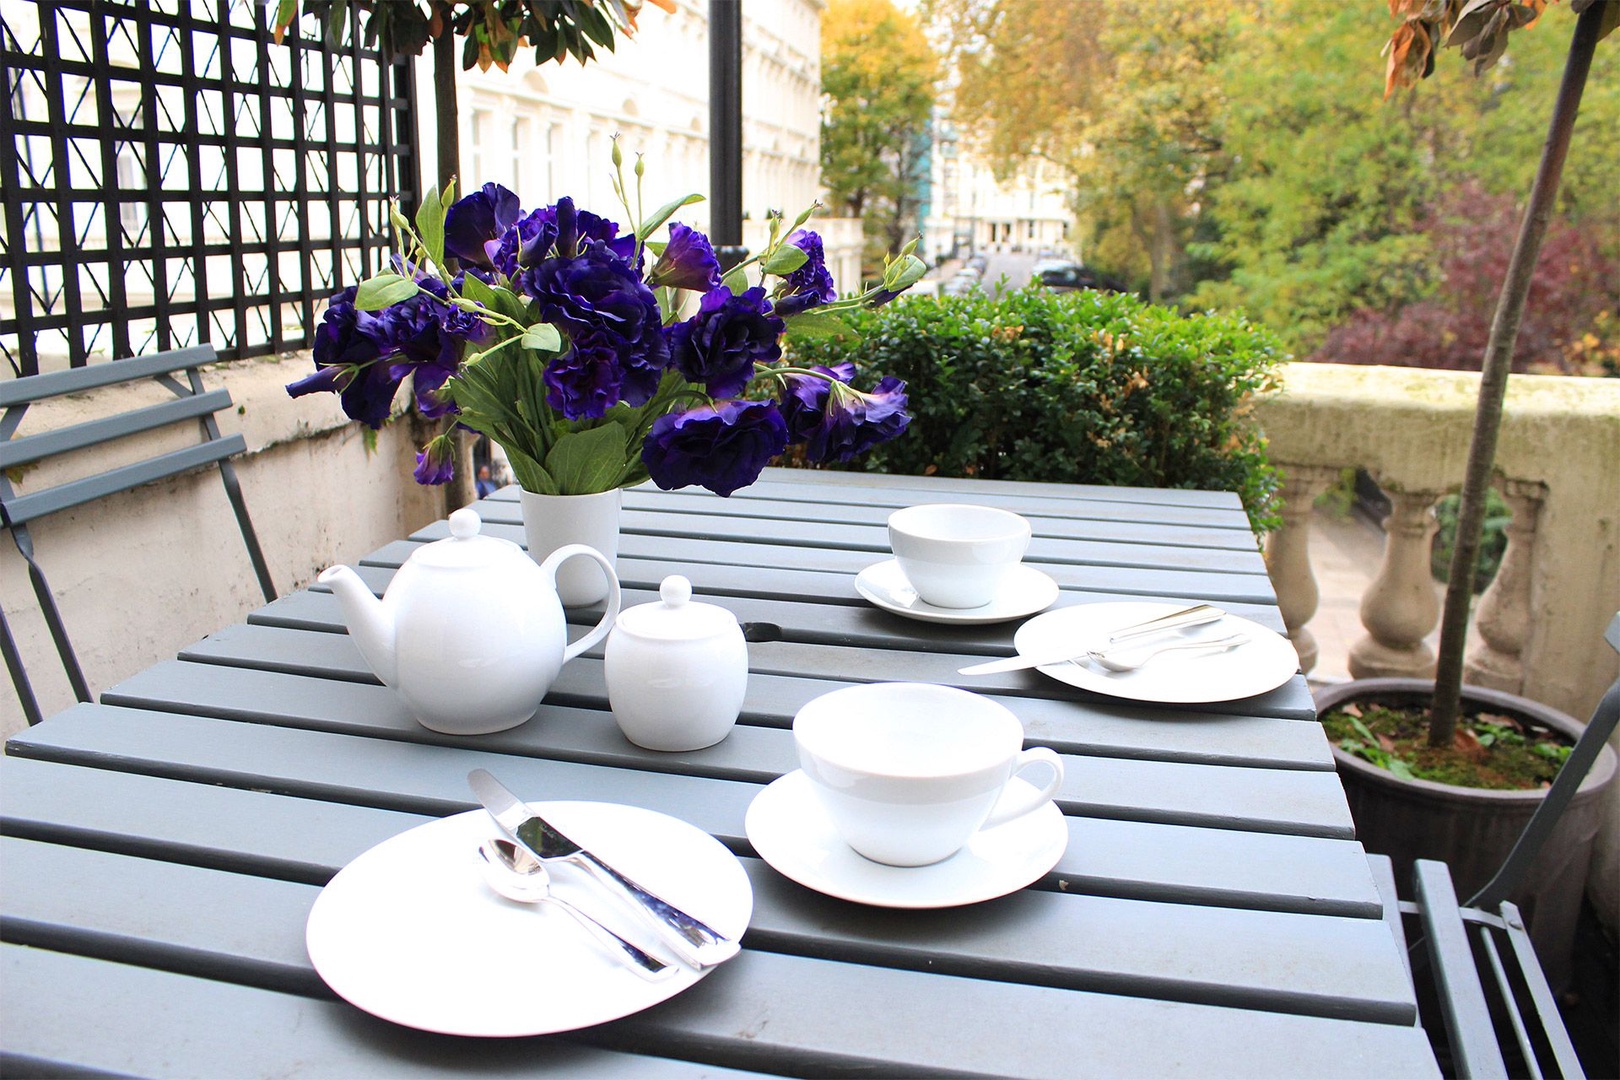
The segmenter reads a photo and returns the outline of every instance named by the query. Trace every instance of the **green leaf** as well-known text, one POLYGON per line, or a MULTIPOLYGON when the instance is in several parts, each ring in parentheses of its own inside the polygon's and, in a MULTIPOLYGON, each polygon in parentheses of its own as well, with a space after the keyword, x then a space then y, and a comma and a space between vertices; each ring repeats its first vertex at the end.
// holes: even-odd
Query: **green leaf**
POLYGON ((545 460, 546 469, 563 494, 587 494, 610 490, 615 487, 626 466, 628 432, 620 423, 608 422, 597 427, 564 435, 555 442, 545 460))
POLYGON ((415 296, 420 289, 414 281, 393 272, 377 275, 359 284, 354 303, 358 310, 371 311, 380 310, 415 296))
POLYGON ((562 494, 554 479, 542 466, 520 450, 501 442, 502 447, 506 452, 515 478, 523 489, 538 494, 562 494))
MULTIPOLYGON (((347 25, 349 4, 347 0, 334 0, 331 6, 326 27, 326 41, 333 50, 341 49, 344 39, 344 31, 347 25)), ((287 6, 284 2, 283 7, 287 6)))
POLYGON ((521 345, 525 348, 551 353, 562 352, 563 339, 559 330, 553 324, 541 322, 530 326, 522 336, 521 345))
POLYGON ((690 194, 672 201, 659 208, 652 216, 646 219, 636 231, 637 238, 643 240, 651 235, 683 207, 704 201, 704 196, 697 194, 690 194))
POLYGON ((791 340, 849 336, 854 337, 858 335, 854 328, 835 314, 818 312, 812 309, 784 319, 787 337, 791 340))
POLYGON ((773 251, 762 261, 761 266, 764 273, 779 276, 785 276, 800 268, 808 261, 808 255, 802 248, 792 244, 784 244, 773 251))
POLYGON ((499 310, 497 297, 494 290, 475 275, 468 274, 463 277, 460 293, 463 297, 476 302, 494 310, 499 310))
POLYGON ((722 283, 735 294, 740 294, 746 291, 750 286, 745 268, 739 265, 723 276, 722 283))
POLYGON ((1410 766, 1403 760, 1396 758, 1389 758, 1387 765, 1388 770, 1396 777, 1405 780, 1412 780, 1416 778, 1410 766))
MULTIPOLYGON (((427 189, 415 218, 416 230, 433 265, 443 271, 444 265, 444 231, 445 211, 437 186, 427 189)), ((453 187, 447 186, 447 193, 453 195, 453 187)))

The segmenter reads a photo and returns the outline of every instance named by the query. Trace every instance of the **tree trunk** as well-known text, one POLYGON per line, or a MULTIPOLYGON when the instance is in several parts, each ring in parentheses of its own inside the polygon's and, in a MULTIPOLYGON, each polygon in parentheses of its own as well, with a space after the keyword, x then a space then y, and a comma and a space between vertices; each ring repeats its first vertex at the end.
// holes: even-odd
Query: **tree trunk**
POLYGON ((1430 746, 1448 746, 1452 741, 1459 712, 1467 619, 1506 388, 1517 336, 1542 241, 1552 213, 1581 98, 1597 42, 1605 2, 1592 3, 1578 18, 1538 170, 1497 306, 1484 356, 1476 415, 1459 508, 1455 543, 1444 603, 1429 736, 1430 746))

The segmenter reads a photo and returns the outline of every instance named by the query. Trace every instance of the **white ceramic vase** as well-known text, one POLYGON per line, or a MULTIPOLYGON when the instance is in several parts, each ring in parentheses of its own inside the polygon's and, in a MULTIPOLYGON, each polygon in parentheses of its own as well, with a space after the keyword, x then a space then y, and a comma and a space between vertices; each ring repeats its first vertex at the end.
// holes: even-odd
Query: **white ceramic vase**
MULTIPOLYGON (((606 492, 583 495, 547 495, 521 490, 521 503, 528 553, 533 560, 540 563, 554 550, 569 544, 584 544, 604 554, 611 563, 617 559, 623 490, 614 489, 606 492)), ((557 593, 563 607, 577 607, 599 603, 608 596, 609 580, 599 565, 590 560, 572 559, 562 564, 557 573, 557 593)))

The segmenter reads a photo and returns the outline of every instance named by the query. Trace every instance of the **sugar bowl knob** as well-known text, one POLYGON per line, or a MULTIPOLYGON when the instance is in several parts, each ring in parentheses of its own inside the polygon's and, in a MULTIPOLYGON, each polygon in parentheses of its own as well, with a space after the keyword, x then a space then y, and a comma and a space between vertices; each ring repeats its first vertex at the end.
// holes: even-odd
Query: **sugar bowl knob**
POLYGON ((748 663, 746 642, 735 615, 720 606, 693 601, 691 582, 683 576, 671 575, 661 582, 659 601, 622 610, 607 640, 604 660, 608 699, 617 723, 630 741, 644 748, 663 751, 692 751, 716 744, 730 732, 741 710, 746 690, 748 663))

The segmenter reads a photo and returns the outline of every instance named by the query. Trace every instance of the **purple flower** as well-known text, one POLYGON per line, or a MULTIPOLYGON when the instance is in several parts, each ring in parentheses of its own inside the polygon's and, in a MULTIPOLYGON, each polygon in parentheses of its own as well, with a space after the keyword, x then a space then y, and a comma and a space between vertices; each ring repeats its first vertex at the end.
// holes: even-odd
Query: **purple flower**
POLYGON ((622 398, 625 379, 625 369, 612 342, 605 337, 586 335, 575 339, 570 350, 547 366, 543 377, 547 387, 547 404, 567 418, 597 418, 602 416, 622 398))
POLYGON ((630 406, 640 406, 652 397, 669 359, 668 345, 661 331, 661 319, 655 296, 625 261, 600 240, 593 240, 577 257, 550 257, 521 276, 527 291, 539 302, 543 318, 561 328, 574 343, 575 352, 588 352, 593 355, 555 361, 552 366, 572 364, 573 368, 547 380, 552 390, 575 405, 561 408, 567 418, 602 415, 599 411, 569 412, 597 399, 597 391, 611 387, 630 406), (605 349, 618 368, 616 374, 599 369, 605 349), (563 392, 563 385, 588 386, 593 388, 589 393, 563 392))
POLYGON ((780 290, 784 298, 792 298, 788 311, 782 311, 782 304, 778 304, 778 313, 793 314, 820 303, 829 303, 837 299, 835 284, 826 264, 822 240, 815 231, 801 230, 792 237, 792 243, 807 254, 806 262, 785 277, 783 286, 780 290))
POLYGON ((522 210, 517 195, 499 184, 490 183, 458 200, 446 211, 444 240, 446 252, 468 262, 487 268, 492 264, 485 245, 499 240, 518 220, 522 210))
POLYGON ((696 483, 724 497, 754 482, 767 463, 787 447, 787 428, 775 402, 736 400, 665 415, 654 421, 643 447, 643 459, 654 482, 666 491, 696 483))
POLYGON ((298 397, 317 392, 339 392, 344 414, 377 429, 389 417, 394 397, 403 376, 395 374, 391 365, 381 362, 386 334, 373 313, 359 311, 353 304, 357 289, 351 286, 333 296, 315 336, 313 354, 317 371, 286 386, 289 396, 298 397))
POLYGON ((671 223, 669 242, 653 267, 650 277, 652 285, 706 292, 719 286, 721 281, 720 267, 710 242, 705 235, 680 223, 671 223))
POLYGON ((449 435, 441 435, 431 440, 418 455, 414 475, 417 482, 424 485, 441 485, 450 481, 454 475, 453 448, 449 435))
POLYGON ((781 357, 780 338, 786 326, 774 313, 762 287, 753 287, 738 296, 724 285, 705 294, 696 315, 670 329, 671 361, 689 381, 703 383, 710 397, 725 398, 740 394, 754 375, 756 363, 768 363, 781 357))
POLYGON ((556 245, 557 231, 554 207, 534 211, 505 232, 498 241, 488 245, 491 266, 509 279, 516 277, 520 269, 538 264, 556 245))
POLYGON ((807 458, 816 463, 846 462, 879 444, 900 436, 910 423, 904 382, 885 376, 870 393, 858 391, 847 383, 854 375, 854 365, 845 363, 832 368, 818 367, 811 369, 829 376, 829 380, 806 375, 786 375, 782 401, 792 443, 805 443, 807 458))

